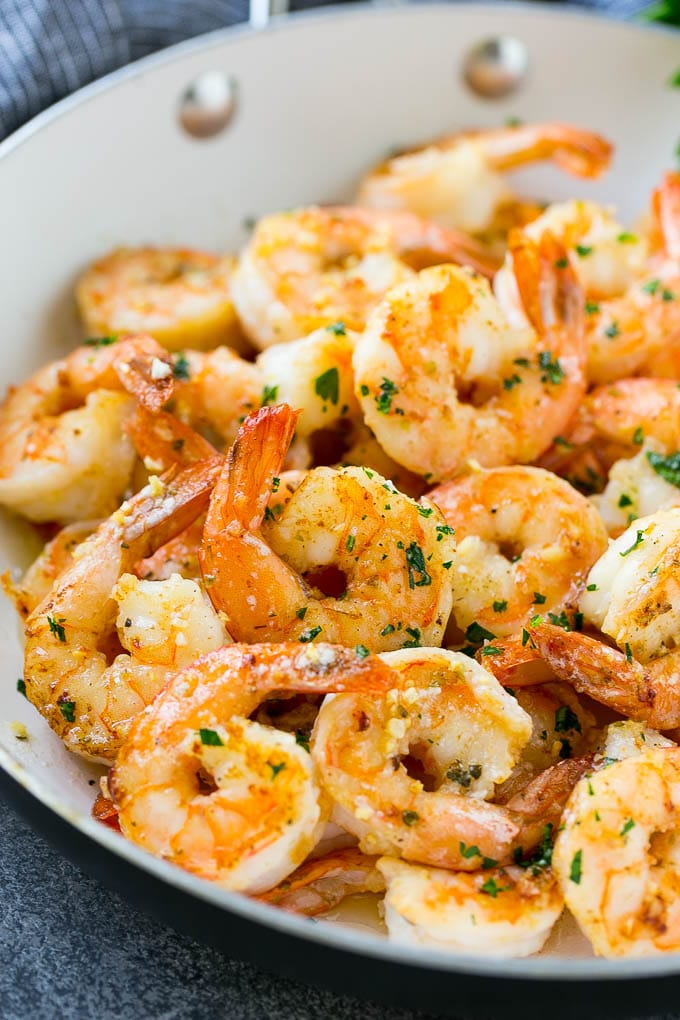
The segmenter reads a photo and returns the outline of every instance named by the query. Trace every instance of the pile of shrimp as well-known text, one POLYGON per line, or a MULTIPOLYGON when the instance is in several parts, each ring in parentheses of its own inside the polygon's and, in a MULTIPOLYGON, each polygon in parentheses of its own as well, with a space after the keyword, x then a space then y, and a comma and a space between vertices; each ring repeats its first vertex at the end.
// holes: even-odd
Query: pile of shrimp
POLYGON ((637 226, 619 224, 614 209, 581 198, 547 205, 514 194, 509 174, 517 166, 544 160, 585 181, 606 173, 613 147, 596 133, 559 123, 458 133, 391 157, 362 177, 353 205, 298 208, 260 218, 239 255, 148 248, 115 250, 84 271, 76 290, 85 343, 9 390, 0 410, 0 504, 35 524, 47 544, 26 574, 2 579, 25 628, 25 668, 18 686, 70 751, 105 767, 93 814, 141 848, 210 882, 288 911, 334 917, 345 898, 373 896, 390 939, 456 953, 525 956, 542 950, 562 912, 570 912, 597 954, 615 958, 680 950, 680 173, 666 172, 637 226))

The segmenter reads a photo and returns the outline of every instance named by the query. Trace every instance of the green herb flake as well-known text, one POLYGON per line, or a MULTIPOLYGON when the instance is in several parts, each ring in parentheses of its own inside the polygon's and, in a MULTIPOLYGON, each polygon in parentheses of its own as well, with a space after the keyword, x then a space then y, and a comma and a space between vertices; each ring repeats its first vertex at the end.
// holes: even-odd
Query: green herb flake
POLYGON ((565 375, 558 358, 553 358, 551 351, 541 351, 538 356, 538 363, 544 374, 541 377, 541 381, 550 383, 555 385, 560 384, 565 375))
POLYGON ((629 547, 625 550, 619 553, 620 557, 624 557, 628 555, 642 544, 644 540, 644 532, 641 530, 637 530, 635 542, 629 547))
POLYGON ((261 407, 269 406, 275 404, 278 394, 278 385, 268 386, 270 385, 265 385, 262 392, 261 403, 261 407))
POLYGON ((399 391, 395 383, 384 376, 379 389, 379 393, 375 400, 378 412, 382 414, 389 414, 393 398, 399 391))
POLYGON ((565 269, 569 266, 569 261, 567 257, 563 256, 556 260, 554 264, 556 269, 565 269))
POLYGON ((627 663, 631 664, 633 660, 632 651, 630 646, 627 641, 625 644, 625 652, 627 663))
POLYGON ((476 845, 468 846, 462 841, 458 843, 461 856, 465 859, 469 859, 476 856, 482 856, 480 850, 476 845))
POLYGON ((565 612, 563 610, 559 615, 551 612, 548 613, 548 618, 550 623, 563 629, 570 632, 573 628, 565 612))
POLYGON ((436 525, 437 539, 438 543, 443 540, 444 536, 452 536, 455 534, 455 530, 448 525, 436 525))
POLYGON ((534 596, 532 604, 539 605, 545 604, 546 600, 547 600, 547 596, 543 594, 538 592, 534 592, 534 596))
POLYGON ((597 591, 599 586, 595 583, 591 583, 586 586, 586 591, 592 592, 593 591, 597 591))
POLYGON ((624 244, 637 243, 638 239, 637 235, 633 233, 629 232, 621 232, 617 237, 617 241, 624 244))
POLYGON ((482 648, 481 653, 482 656, 498 656, 503 655, 504 649, 491 645, 489 645, 482 648))
POLYGON ((628 494, 622 493, 619 498, 618 503, 618 508, 624 508, 633 505, 633 501, 628 494))
POLYGON ((355 647, 355 651, 358 656, 363 659, 369 656, 370 652, 368 648, 362 644, 360 644, 355 647))
POLYGON ((68 722, 73 723, 75 720, 75 701, 65 700, 59 699, 58 703, 63 717, 68 722))
POLYGON ((219 734, 215 730, 207 728, 199 728, 199 734, 202 745, 207 746, 219 746, 217 747, 225 746, 219 734))
POLYGON ((354 548, 355 544, 356 536, 353 534, 349 534, 346 541, 346 549, 348 552, 352 552, 354 548))
POLYGON ((408 570, 409 588, 422 587, 431 585, 432 581, 431 575, 427 572, 424 556, 421 548, 414 540, 406 550, 405 555, 408 570))
POLYGON ((495 639, 496 635, 476 622, 472 622, 466 630, 465 635, 466 640, 472 644, 477 645, 481 645, 485 641, 490 641, 495 639))
POLYGON ((593 251, 593 247, 579 244, 575 245, 575 251, 580 258, 586 257, 592 254, 593 251))
POLYGON ((402 819, 405 825, 411 827, 418 823, 420 817, 417 812, 411 810, 407 810, 402 813, 402 819))
POLYGON ((403 646, 404 648, 417 647, 421 647, 421 631, 417 628, 406 627, 404 632, 410 635, 410 640, 406 641, 403 646))
POLYGON ((313 641, 321 632, 322 628, 320 625, 303 632, 297 640, 301 643, 309 643, 313 641))
POLYGON ((625 837, 635 825, 634 819, 628 818, 623 825, 620 831, 621 837, 625 837))
POLYGON ((564 733, 572 731, 582 733, 581 726, 578 717, 569 705, 562 705, 555 711, 555 731, 559 733, 564 733))
POLYGON ((381 636, 387 636, 395 631, 394 625, 390 623, 391 624, 387 624, 381 632, 381 636))
POLYGON ((298 619, 303 620, 308 610, 308 606, 304 606, 297 610, 296 615, 298 619))
POLYGON ((337 367, 332 367, 316 378, 314 386, 316 395, 323 400, 331 403, 337 405, 339 398, 339 372, 337 367))
POLYGON ((84 340, 84 345, 96 348, 109 346, 115 343, 118 337, 114 335, 108 335, 110 336, 94 337, 88 338, 84 340))
POLYGON ((642 291, 651 295, 655 295, 657 291, 661 284, 661 282, 657 277, 645 283, 642 287, 642 291))
POLYGON ((304 749, 307 753, 311 753, 309 736, 301 731, 297 730, 295 736, 296 744, 304 749))
POLYGON ((511 376, 504 379, 502 384, 504 389, 508 391, 512 389, 517 385, 522 384, 522 378, 515 373, 511 376))
POLYGON ((641 426, 638 426, 635 430, 633 434, 632 441, 634 445, 642 445, 644 441, 644 432, 641 426))
POLYGON ((680 451, 665 457, 661 454, 649 450, 646 454, 647 459, 655 472, 666 481, 680 489, 680 451))
POLYGON ((26 684, 24 678, 19 678, 16 683, 16 690, 25 697, 27 697, 26 684))
POLYGON ((585 310, 586 314, 591 315, 598 314, 600 311, 600 307, 599 303, 592 301, 587 300, 585 303, 585 310))
POLYGON ((508 605, 507 600, 501 600, 497 601, 494 601, 492 607, 494 612, 501 613, 506 611, 508 605))
POLYGON ((368 385, 362 384, 360 388, 360 392, 362 396, 368 396, 370 392, 368 385))
POLYGON ((582 850, 578 850, 574 855, 571 862, 569 879, 577 885, 580 884, 582 875, 582 850))
POLYGON ((287 767, 285 762, 274 763, 270 761, 266 761, 272 771, 272 780, 276 779, 277 775, 287 767))
POLYGON ((508 890, 510 886, 504 887, 499 886, 494 878, 489 878, 480 886, 480 891, 494 898, 496 898, 498 894, 508 890))
POLYGON ((174 378, 184 382, 190 378, 190 369, 189 362, 184 353, 180 353, 174 358, 172 371, 174 378))
POLYGON ((51 634, 55 635, 61 643, 66 643, 66 639, 65 630, 62 624, 64 621, 58 621, 53 617, 48 615, 47 620, 51 634))
POLYGON ((554 445, 569 450, 573 449, 573 444, 569 441, 563 437, 558 435, 554 439, 554 445))
POLYGON ((429 518, 433 514, 434 510, 432 507, 428 507, 418 505, 417 510, 420 515, 425 518, 429 518))
POLYGON ((614 339, 620 335, 620 328, 617 322, 615 320, 605 328, 604 331, 605 336, 610 339, 614 339))
POLYGON ((341 320, 336 322, 332 323, 325 327, 326 331, 330 332, 337 336, 345 336, 347 332, 345 324, 341 320))

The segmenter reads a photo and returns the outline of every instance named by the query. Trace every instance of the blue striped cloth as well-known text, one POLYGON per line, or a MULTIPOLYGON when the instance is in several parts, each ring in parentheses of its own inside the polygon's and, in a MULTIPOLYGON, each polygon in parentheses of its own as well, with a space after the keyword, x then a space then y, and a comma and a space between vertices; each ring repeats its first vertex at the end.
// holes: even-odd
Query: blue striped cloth
MULTIPOLYGON (((136 59, 190 37, 245 20, 248 12, 248 0, 0 0, 0 140, 44 108, 83 85, 136 59)), ((630 16, 646 5, 647 0, 580 0, 588 6, 606 9, 616 16, 630 16)), ((317 6, 324 0, 298 0, 291 8, 317 6)))

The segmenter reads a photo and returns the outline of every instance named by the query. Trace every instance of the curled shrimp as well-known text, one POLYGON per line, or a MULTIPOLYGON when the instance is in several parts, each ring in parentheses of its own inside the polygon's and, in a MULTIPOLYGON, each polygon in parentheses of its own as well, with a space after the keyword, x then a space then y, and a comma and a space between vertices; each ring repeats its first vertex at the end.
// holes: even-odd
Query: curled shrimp
MULTIPOLYGON (((219 461, 209 461, 163 480, 155 479, 103 523, 91 537, 79 546, 71 564, 57 577, 56 584, 26 620, 25 682, 26 694, 71 751, 104 761, 114 756, 132 717, 149 702, 168 678, 168 665, 138 661, 129 654, 115 654, 121 651, 115 628, 119 608, 112 594, 122 576, 129 572, 135 563, 181 531, 205 508, 219 470, 219 461)), ((199 653, 203 631, 199 628, 195 635, 185 634, 184 650, 199 653)), ((203 616, 211 620, 214 615, 210 606, 203 603, 203 616)), ((120 634, 127 629, 123 618, 120 634)), ((187 598, 183 588, 179 600, 187 598)))
POLYGON ((596 700, 635 720, 660 730, 672 729, 680 725, 680 675, 678 671, 678 601, 677 564, 680 539, 680 508, 675 507, 634 522, 610 547, 590 571, 588 589, 581 596, 580 604, 585 617, 618 645, 616 649, 580 632, 564 630, 541 621, 531 628, 531 638, 555 675, 596 700))
POLYGON ((612 149, 610 144, 600 136, 572 126, 558 123, 520 125, 493 130, 459 133, 436 140, 425 146, 399 154, 378 166, 362 180, 358 195, 359 204, 382 209, 406 209, 446 226, 474 233, 488 232, 504 221, 521 218, 522 205, 513 195, 502 176, 505 171, 534 162, 548 159, 573 176, 596 178, 608 168, 612 149))
POLYGON ((680 376, 680 173, 668 172, 653 197, 654 219, 658 225, 660 240, 656 261, 655 274, 646 282, 646 290, 655 300, 647 313, 662 340, 647 358, 644 368, 645 374, 678 380, 680 376))
POLYGON ((476 622, 494 637, 512 636, 538 611, 545 612, 560 607, 607 547, 607 534, 598 513, 586 498, 553 474, 534 467, 511 466, 478 471, 440 486, 429 493, 428 498, 439 507, 456 534, 456 545, 450 573, 453 590, 453 620, 461 632, 476 622))
POLYGON ((574 761, 566 761, 538 777, 541 786, 523 792, 503 807, 480 799, 493 792, 494 785, 508 777, 531 733, 531 719, 488 673, 468 657, 438 649, 409 649, 381 655, 396 675, 391 693, 380 701, 358 693, 324 700, 312 736, 312 753, 326 789, 335 803, 333 819, 359 839, 360 849, 369 854, 382 853, 438 867, 475 871, 486 861, 506 861, 519 845, 529 851, 540 839, 545 825, 556 820, 580 766, 574 761))
POLYGON ((411 470, 440 481, 454 476, 471 457, 486 467, 534 460, 568 424, 585 392, 585 350, 582 296, 572 270, 562 263, 562 248, 547 235, 538 246, 516 234, 511 242, 518 282, 535 332, 511 330, 486 282, 463 268, 441 266, 423 270, 415 279, 391 290, 372 315, 355 348, 354 361, 356 391, 367 423, 388 455, 411 470))
POLYGON ((597 954, 613 958, 657 955, 680 948, 680 871, 678 867, 678 846, 680 839, 680 748, 656 748, 618 762, 579 781, 568 802, 553 853, 553 866, 567 905, 597 954))
POLYGON ((94 262, 80 278, 76 287, 76 297, 83 324, 89 335, 98 336, 132 332, 147 332, 168 350, 180 350, 186 347, 204 350, 225 344, 244 350, 246 346, 231 299, 231 280, 237 260, 191 249, 164 249, 146 247, 117 249, 94 262))
POLYGON ((288 911, 311 917, 327 913, 336 907, 349 895, 370 892, 376 893, 384 891, 385 881, 376 866, 377 858, 368 856, 355 848, 350 847, 307 861, 279 885, 258 897, 261 901, 288 911))
POLYGON ((377 659, 361 657, 347 649, 324 644, 304 648, 297 644, 228 646, 206 655, 175 676, 150 707, 135 720, 108 780, 122 832, 140 846, 226 888, 258 894, 276 885, 299 866, 321 837, 327 815, 327 800, 316 780, 313 759, 292 735, 247 720, 268 695, 356 690, 383 692, 390 681, 389 669, 377 659))
POLYGON ((347 207, 311 207, 261 218, 240 260, 232 282, 233 299, 241 320, 252 342, 260 349, 308 335, 314 330, 340 322, 350 330, 363 330, 368 314, 389 288, 413 276, 413 268, 438 262, 461 262, 491 275, 498 264, 479 243, 462 234, 439 227, 411 214, 383 212, 347 207))
MULTIPOLYGON (((598 385, 641 371, 651 354, 666 343, 673 319, 680 325, 674 302, 667 300, 671 294, 659 275, 661 271, 652 259, 648 243, 643 236, 626 231, 607 210, 590 202, 572 201, 551 206, 538 218, 524 228, 524 233, 537 243, 546 230, 559 239, 584 291, 588 379, 598 385)), ((494 290, 511 323, 518 328, 526 322, 512 268, 512 255, 508 253, 504 266, 495 277, 494 290)))
POLYGON ((225 614, 230 632, 241 641, 328 640, 350 646, 362 645, 372 651, 400 647, 407 643, 440 644, 451 607, 451 589, 446 565, 452 552, 451 530, 434 506, 419 506, 374 472, 358 468, 340 469, 318 468, 308 472, 290 497, 271 506, 271 499, 281 492, 280 474, 297 417, 286 404, 264 409, 248 418, 242 426, 211 499, 200 557, 206 587, 215 608, 225 614))
POLYGON ((376 865, 387 885, 384 903, 385 919, 390 939, 412 945, 426 945, 462 953, 489 954, 503 958, 529 956, 542 948, 563 909, 563 899, 554 876, 549 869, 524 869, 515 865, 468 873, 426 868, 383 856, 376 865))
POLYGON ((134 409, 134 397, 156 412, 170 396, 174 385, 171 360, 151 337, 137 336, 96 347, 82 346, 65 358, 45 366, 19 386, 11 388, 0 409, 0 502, 34 521, 75 522, 107 515, 119 504, 132 475, 136 452, 122 427, 134 409))

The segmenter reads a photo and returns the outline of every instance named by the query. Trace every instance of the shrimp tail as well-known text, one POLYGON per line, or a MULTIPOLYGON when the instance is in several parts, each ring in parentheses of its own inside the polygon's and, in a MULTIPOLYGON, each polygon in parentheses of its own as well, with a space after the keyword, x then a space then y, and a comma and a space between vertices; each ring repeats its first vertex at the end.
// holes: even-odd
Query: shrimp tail
POLYGON ((585 178, 596 178, 602 175, 609 166, 614 146, 601 135, 566 124, 557 123, 529 124, 488 132, 484 141, 488 156, 497 170, 504 171, 531 162, 542 160, 551 160, 564 171, 574 176, 585 178))
POLYGON ((669 171, 665 175, 662 182, 653 194, 653 208, 661 230, 665 250, 668 257, 674 260, 680 259, 680 172, 673 172, 669 171))
POLYGON ((378 858, 365 855, 353 846, 306 862, 284 881, 274 888, 256 898, 261 902, 277 906, 288 911, 310 917, 325 913, 336 907, 348 895, 366 892, 382 892, 385 887, 385 880, 375 866, 378 858))
POLYGON ((202 460, 206 460, 219 456, 218 452, 211 443, 189 426, 183 423, 173 415, 160 411, 155 414, 142 404, 139 404, 134 413, 124 424, 125 430, 132 440, 139 455, 143 458, 150 458, 159 463, 161 470, 167 470, 173 465, 187 467, 202 460))
POLYGON ((243 423, 227 456, 226 463, 213 494, 206 522, 206 535, 216 535, 232 521, 246 532, 253 532, 259 528, 264 518, 271 490, 272 479, 281 473, 300 412, 282 404, 272 407, 264 407, 248 416, 243 423))
POLYGON ((174 386, 173 361, 168 354, 151 336, 137 335, 120 340, 114 347, 113 367, 124 389, 152 412, 157 412, 171 397, 174 386))
POLYGON ((571 684, 577 692, 586 694, 598 702, 637 721, 649 721, 654 717, 657 692, 649 677, 639 663, 630 660, 620 651, 579 632, 565 630, 550 624, 542 623, 531 629, 531 636, 537 648, 558 679, 571 684))
POLYGON ((584 331, 584 295, 576 274, 563 247, 551 232, 545 231, 537 244, 520 230, 513 230, 510 235, 509 243, 514 273, 525 313, 539 336, 548 337, 559 328, 582 339, 584 331))
POLYGON ((542 772, 505 805, 519 823, 522 849, 527 850, 538 844, 543 837, 547 826, 557 829, 566 803, 573 789, 585 773, 594 770, 597 766, 601 756, 590 754, 579 758, 567 759, 559 762, 542 772))

